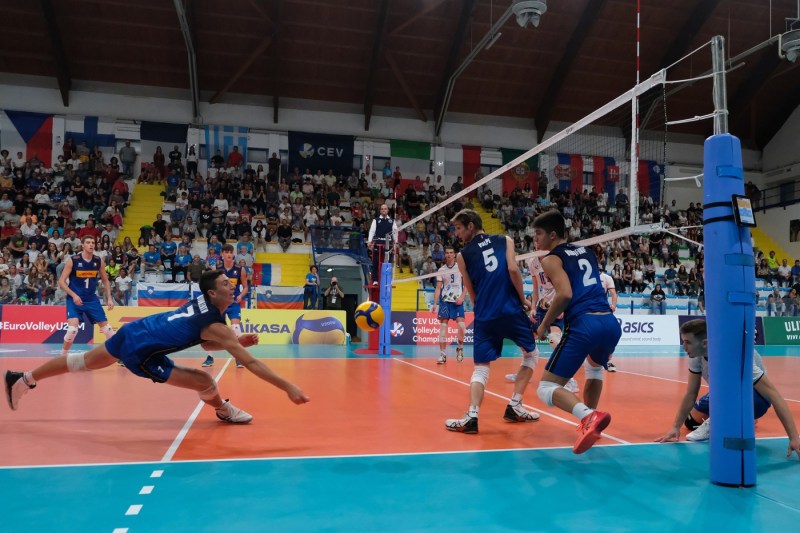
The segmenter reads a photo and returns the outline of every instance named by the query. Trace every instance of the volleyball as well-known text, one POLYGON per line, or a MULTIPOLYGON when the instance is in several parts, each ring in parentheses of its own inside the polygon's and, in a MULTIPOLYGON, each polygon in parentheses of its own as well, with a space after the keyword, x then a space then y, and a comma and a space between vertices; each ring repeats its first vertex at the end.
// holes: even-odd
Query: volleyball
POLYGON ((359 328, 369 331, 372 331, 378 329, 384 321, 384 311, 380 305, 371 301, 365 301, 357 306, 354 317, 355 321, 359 328))
POLYGON ((292 339, 292 344, 344 344, 345 340, 345 329, 340 320, 323 311, 310 311, 299 316, 296 322, 292 339))

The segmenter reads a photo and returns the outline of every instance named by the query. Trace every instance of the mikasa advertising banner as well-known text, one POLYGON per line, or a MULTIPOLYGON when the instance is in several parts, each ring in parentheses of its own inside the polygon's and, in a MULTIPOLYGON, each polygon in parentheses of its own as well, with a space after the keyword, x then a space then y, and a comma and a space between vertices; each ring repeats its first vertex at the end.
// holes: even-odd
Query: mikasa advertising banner
POLYGON ((679 335, 679 321, 677 315, 615 315, 623 331, 618 345, 623 346, 650 345, 675 345, 679 335))

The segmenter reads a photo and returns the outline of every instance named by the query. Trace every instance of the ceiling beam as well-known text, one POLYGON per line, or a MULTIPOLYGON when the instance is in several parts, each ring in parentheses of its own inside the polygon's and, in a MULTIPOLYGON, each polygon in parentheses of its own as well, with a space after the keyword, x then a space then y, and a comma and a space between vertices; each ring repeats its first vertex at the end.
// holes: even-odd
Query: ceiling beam
POLYGON ((390 32, 389 36, 396 36, 404 29, 409 26, 417 20, 425 16, 436 9, 441 5, 448 0, 437 0, 430 3, 423 9, 413 16, 403 21, 404 22, 390 32))
POLYGON ((263 54, 269 47, 272 43, 272 36, 267 36, 264 40, 250 55, 241 65, 237 71, 228 80, 224 86, 213 95, 209 101, 209 103, 214 104, 218 102, 249 68, 257 58, 263 54))
POLYGON ((575 29, 572 33, 556 68, 550 78, 550 82, 543 98, 536 111, 535 122, 538 143, 542 141, 562 91, 565 82, 585 40, 588 36, 597 20, 598 15, 606 3, 606 0, 591 0, 581 16, 575 29))
POLYGON ((437 96, 435 101, 436 105, 434 115, 437 119, 436 130, 436 136, 438 137, 441 127, 441 122, 438 117, 443 117, 442 109, 445 105, 445 100, 447 96, 450 79, 459 65, 458 61, 460 52, 464 42, 467 28, 472 17, 477 4, 477 0, 463 0, 461 12, 457 26, 452 39, 451 46, 437 96))
POLYGON ((194 42, 192 34, 192 28, 189 22, 189 16, 185 5, 182 0, 174 0, 174 4, 180 28, 183 35, 187 53, 189 80, 189 86, 192 102, 193 120, 197 121, 199 117, 199 91, 194 42))
POLYGON ((53 53, 52 59, 55 65, 58 83, 64 107, 69 107, 69 92, 71 88, 71 75, 67 55, 64 49, 60 30, 57 21, 54 8, 51 0, 41 0, 41 6, 45 21, 47 32, 51 45, 53 53))
POLYGON ((377 73, 377 69, 381 58, 387 30, 389 7, 390 0, 382 0, 378 10, 378 15, 372 51, 372 56, 368 73, 367 83, 365 89, 365 96, 364 111, 365 121, 364 130, 369 131, 373 105, 377 73))
POLYGON ((428 120, 426 115, 419 104, 405 80, 393 55, 388 50, 383 53, 391 69, 401 88, 414 109, 419 119, 424 122, 428 120))
POLYGON ((273 124, 279 124, 279 103, 281 91, 281 81, 280 77, 281 67, 281 24, 283 5, 283 0, 276 0, 276 17, 273 26, 274 30, 273 35, 275 45, 272 50, 271 70, 270 75, 272 82, 273 106, 273 124))

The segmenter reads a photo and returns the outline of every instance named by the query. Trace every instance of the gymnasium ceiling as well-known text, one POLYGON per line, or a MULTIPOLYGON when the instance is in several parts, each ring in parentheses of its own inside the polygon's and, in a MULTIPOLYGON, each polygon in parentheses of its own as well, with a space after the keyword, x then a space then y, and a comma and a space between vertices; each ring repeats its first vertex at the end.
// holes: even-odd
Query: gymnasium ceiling
MULTIPOLYGON (((347 104, 362 113, 367 132, 372 115, 390 111, 438 125, 449 77, 509 7, 513 0, 167 0, 0 0, 4 23, 0 52, 0 73, 44 77, 60 90, 63 103, 68 107, 71 88, 85 81, 185 90, 187 99, 212 103, 232 101, 245 95, 274 108, 274 122, 279 124, 282 103, 310 100, 347 104), (179 22, 183 11, 195 57, 197 92, 192 91, 188 48, 179 22)), ((539 27, 520 28, 512 15, 499 30, 501 34, 489 49, 481 50, 456 81, 447 112, 527 119, 541 136, 551 122, 574 122, 630 88, 636 80, 636 0, 549 0, 539 27)), ((719 35, 726 37, 726 52, 733 57, 786 30, 785 19, 796 17, 797 0, 644 0, 641 17, 641 71, 643 79, 719 35)), ((739 61, 727 77, 730 130, 748 146, 762 149, 800 103, 800 64, 779 59, 775 43, 739 61)), ((713 110, 709 86, 688 88, 667 99, 669 119, 703 115, 713 110)), ((709 52, 704 51, 668 72, 671 79, 696 76, 710 68, 709 52)), ((704 136, 712 132, 710 121, 671 128, 704 136)), ((664 104, 643 97, 642 111, 664 104)))

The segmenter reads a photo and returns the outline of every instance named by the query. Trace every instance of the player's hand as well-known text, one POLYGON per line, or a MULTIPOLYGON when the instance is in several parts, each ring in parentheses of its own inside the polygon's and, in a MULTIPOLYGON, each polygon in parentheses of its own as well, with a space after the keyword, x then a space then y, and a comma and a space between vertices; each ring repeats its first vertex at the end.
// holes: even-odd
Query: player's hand
POLYGON ((611 307, 610 305, 612 313, 614 313, 616 309, 616 307, 617 306, 613 305, 611 307))
POLYGON ((537 338, 542 341, 546 340, 547 336, 547 331, 543 326, 543 324, 541 324, 537 327, 536 334, 537 338))
POLYGON ((109 311, 114 309, 114 303, 113 298, 109 298, 107 304, 107 308, 109 311))
POLYGON ((258 344, 259 340, 258 334, 252 333, 250 334, 245 334, 239 337, 239 342, 241 346, 247 348, 258 344))
POLYGON ((81 298, 80 297, 76 295, 73 299, 74 304, 78 306, 83 306, 83 302, 81 298))
MULTIPOLYGON (((659 443, 668 442, 678 442, 680 439, 680 430, 674 428, 661 437, 654 440, 654 442, 661 442, 659 443)), ((800 445, 800 442, 797 443, 800 445)))
POLYGON ((293 384, 290 384, 288 389, 286 391, 287 395, 292 402, 299 405, 306 403, 310 401, 310 399, 300 388, 293 384))
POLYGON ((792 452, 797 452, 799 460, 800 458, 800 436, 795 436, 792 438, 790 438, 787 454, 787 457, 791 457, 792 452))
POLYGON ((456 305, 462 305, 464 301, 464 297, 463 296, 458 298, 457 299, 455 302, 456 305))
POLYGON ((523 302, 522 305, 523 311, 527 313, 528 313, 531 311, 531 307, 530 303, 526 302, 523 302))

